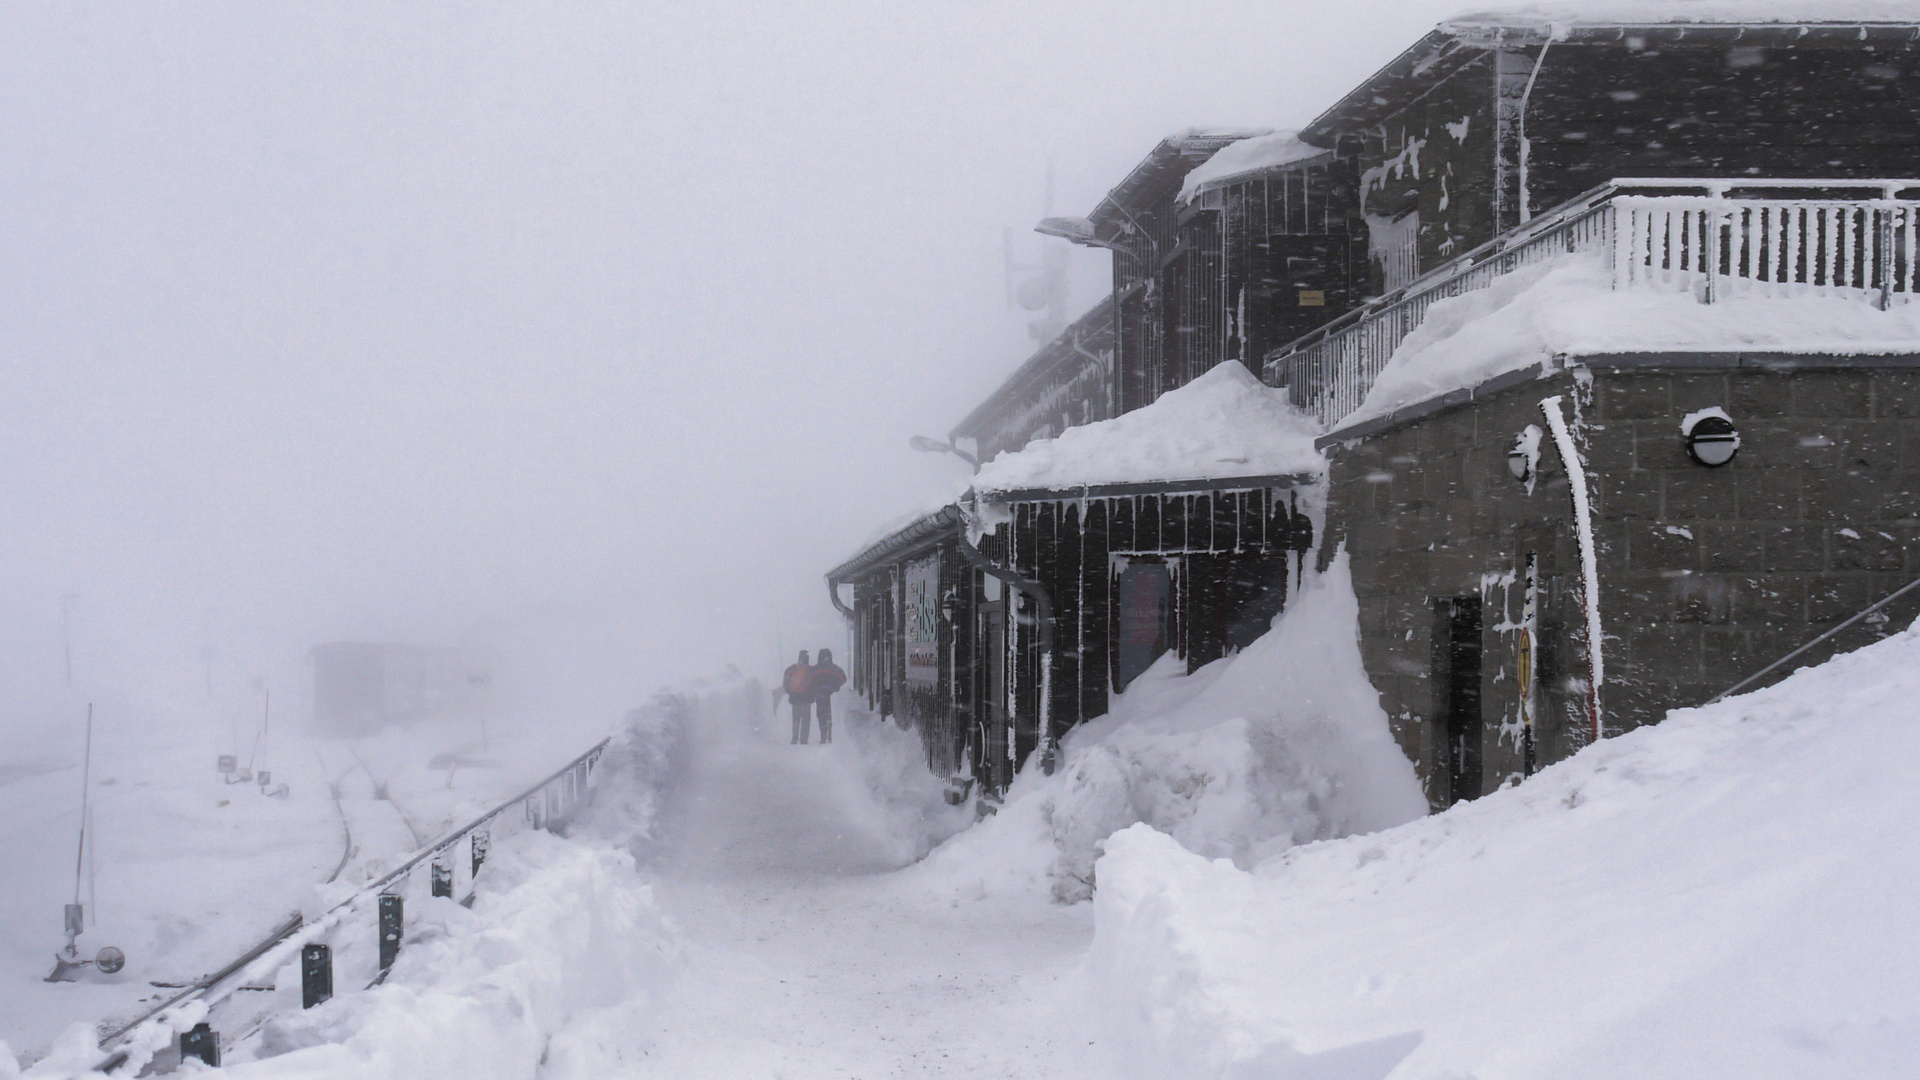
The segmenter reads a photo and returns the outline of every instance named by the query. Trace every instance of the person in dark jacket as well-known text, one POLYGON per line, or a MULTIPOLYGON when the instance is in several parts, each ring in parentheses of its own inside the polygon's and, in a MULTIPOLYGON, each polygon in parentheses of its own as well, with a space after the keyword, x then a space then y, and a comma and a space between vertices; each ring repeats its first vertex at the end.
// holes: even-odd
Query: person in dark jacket
POLYGON ((820 728, 822 745, 831 743, 832 708, 831 697, 847 680, 845 672, 833 664, 831 650, 823 648, 818 651, 818 660, 812 668, 808 677, 808 691, 814 701, 820 728))
POLYGON ((795 664, 789 666, 783 674, 780 686, 774 692, 774 704, 777 710, 779 697, 783 692, 789 700, 792 717, 792 744, 807 743, 811 718, 812 702, 810 686, 812 668, 809 663, 809 653, 801 651, 795 664))

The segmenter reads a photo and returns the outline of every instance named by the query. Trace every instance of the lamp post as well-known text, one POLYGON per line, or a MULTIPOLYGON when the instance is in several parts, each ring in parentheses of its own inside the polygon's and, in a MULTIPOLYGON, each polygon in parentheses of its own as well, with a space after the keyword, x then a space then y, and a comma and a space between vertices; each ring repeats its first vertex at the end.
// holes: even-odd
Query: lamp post
POLYGON ((80 598, 78 593, 69 592, 62 594, 62 620, 65 685, 70 689, 73 685, 73 669, 70 626, 70 611, 72 602, 80 598))
POLYGON ((921 452, 950 454, 965 462, 977 471, 980 463, 973 455, 961 450, 951 443, 943 442, 922 435, 914 435, 909 440, 910 447, 921 452))
MULTIPOLYGON (((1129 256, 1142 263, 1148 262, 1138 251, 1121 243, 1098 236, 1095 225, 1089 219, 1066 217, 1047 217, 1035 226, 1035 231, 1043 235, 1064 239, 1078 245, 1102 248, 1129 256)), ((1136 227, 1137 233, 1150 250, 1157 250, 1157 246, 1150 235, 1136 227)))

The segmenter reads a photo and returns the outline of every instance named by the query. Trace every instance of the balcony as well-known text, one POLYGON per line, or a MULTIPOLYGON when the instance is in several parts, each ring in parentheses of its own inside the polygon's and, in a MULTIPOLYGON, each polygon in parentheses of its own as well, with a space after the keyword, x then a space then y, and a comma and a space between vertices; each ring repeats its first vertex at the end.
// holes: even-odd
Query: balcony
POLYGON ((1920 180, 1747 179, 1741 180, 1616 179, 1552 210, 1265 357, 1265 381, 1288 389, 1291 402, 1330 428, 1359 409, 1395 350, 1421 325, 1434 303, 1488 288, 1505 275, 1555 259, 1585 255, 1610 266, 1612 288, 1690 293, 1701 303, 1752 297, 1789 301, 1801 295, 1851 299, 1880 310, 1912 302, 1920 269, 1920 202, 1920 180))

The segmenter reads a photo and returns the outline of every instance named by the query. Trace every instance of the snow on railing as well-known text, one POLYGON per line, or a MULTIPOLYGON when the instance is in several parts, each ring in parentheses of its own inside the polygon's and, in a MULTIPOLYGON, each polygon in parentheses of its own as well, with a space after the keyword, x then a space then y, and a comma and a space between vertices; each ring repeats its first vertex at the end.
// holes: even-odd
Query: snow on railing
POLYGON ((1617 179, 1578 197, 1268 355, 1264 367, 1266 382, 1288 388, 1291 401, 1329 426, 1358 409, 1394 351, 1420 325, 1434 302, 1487 288, 1499 277, 1566 253, 1599 252, 1612 262, 1614 288, 1651 287, 1690 290, 1703 304, 1735 296, 1853 295, 1883 308, 1920 292, 1920 202, 1898 198, 1900 192, 1920 189, 1920 180, 1739 180, 1617 179), (1811 198, 1779 197, 1798 190, 1819 194, 1811 198), (1833 198, 1833 193, 1857 192, 1860 198, 1833 198))

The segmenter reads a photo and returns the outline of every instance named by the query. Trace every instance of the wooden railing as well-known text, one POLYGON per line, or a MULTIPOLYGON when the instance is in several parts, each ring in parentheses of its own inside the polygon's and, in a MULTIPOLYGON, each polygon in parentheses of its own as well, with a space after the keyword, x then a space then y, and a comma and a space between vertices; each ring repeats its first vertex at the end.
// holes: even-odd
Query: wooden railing
POLYGON ((1740 180, 1617 179, 1578 197, 1268 355, 1264 368, 1266 382, 1288 388, 1292 402, 1330 427, 1359 407, 1394 351, 1421 324, 1433 303, 1488 287, 1505 274, 1564 255, 1588 252, 1611 261, 1614 288, 1651 287, 1691 291, 1703 303, 1736 296, 1848 295, 1884 308, 1920 293, 1920 202, 1898 196, 1920 189, 1920 180, 1740 180))

